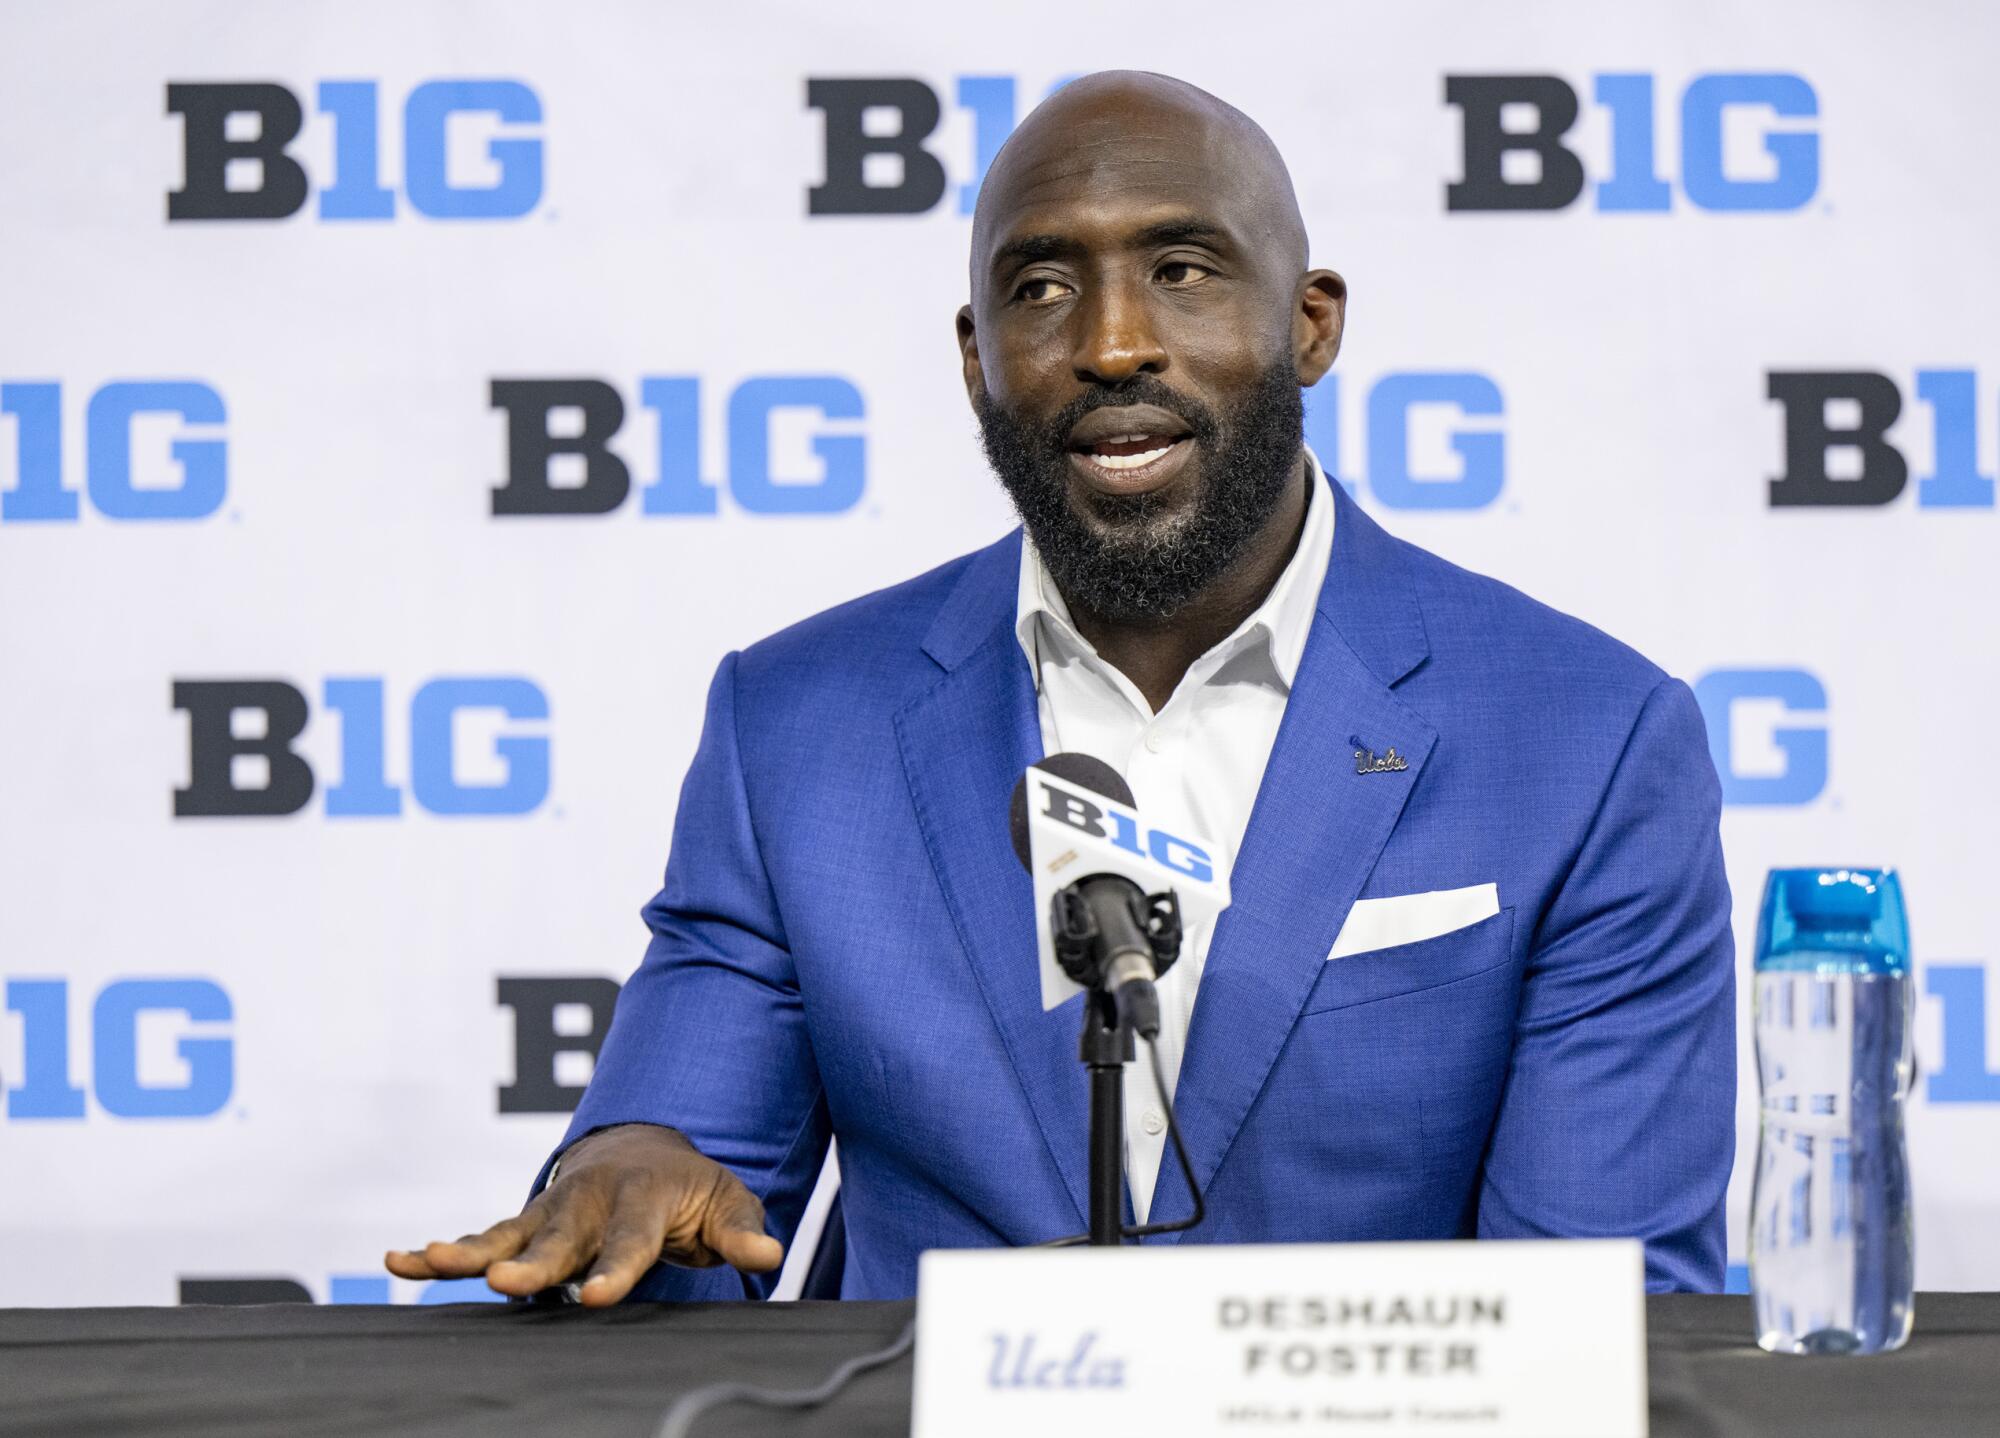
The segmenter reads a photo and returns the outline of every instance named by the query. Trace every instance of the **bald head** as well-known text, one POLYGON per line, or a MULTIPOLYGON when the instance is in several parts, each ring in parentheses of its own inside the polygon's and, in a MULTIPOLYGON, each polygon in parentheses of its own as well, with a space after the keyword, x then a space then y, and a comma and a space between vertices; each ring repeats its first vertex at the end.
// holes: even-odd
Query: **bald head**
POLYGON ((971 300, 956 317, 963 378, 990 459, 1073 612, 1103 624, 1143 625, 1208 605, 1226 633, 1274 579, 1300 529, 1306 500, 1301 391, 1325 374, 1339 348, 1346 286, 1332 270, 1308 270, 1305 231, 1286 167, 1266 133, 1239 111, 1197 88, 1161 75, 1114 71, 1072 81, 1032 112, 1002 147, 980 189, 971 244, 971 300))
POLYGON ((1237 108, 1184 81, 1150 72, 1108 71, 1081 77, 1057 91, 1031 112, 1004 144, 982 183, 974 216, 970 261, 975 304, 990 275, 997 248, 1025 215, 1078 203, 1145 202, 1199 213, 1228 225, 1244 248, 1294 276, 1307 267, 1307 238, 1289 173, 1275 145, 1260 126, 1237 108))

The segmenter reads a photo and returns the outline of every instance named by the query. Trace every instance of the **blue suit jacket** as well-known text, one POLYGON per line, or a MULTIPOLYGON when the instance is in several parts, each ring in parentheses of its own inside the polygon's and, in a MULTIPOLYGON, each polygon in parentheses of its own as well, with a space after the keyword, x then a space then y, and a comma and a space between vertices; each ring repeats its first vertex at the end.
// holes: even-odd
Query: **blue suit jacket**
MULTIPOLYGON (((1175 1100, 1208 1216, 1187 1243, 1633 1235, 1645 1241, 1649 1288, 1719 1289, 1724 1261, 1723 1197, 1734 1146, 1734 956, 1718 828, 1719 789, 1689 688, 1598 631, 1388 535, 1337 486, 1333 561, 1205 967, 1175 1100), (1500 913, 1444 937, 1326 961, 1354 899, 1497 882, 1500 913), (1407 771, 1357 775, 1352 738, 1407 757, 1407 771)), ((1078 1060, 1079 1001, 1042 1011, 1029 880, 1009 847, 1007 801, 1040 747, 1033 678, 1014 635, 1019 533, 916 579, 826 612, 723 660, 681 799, 663 890, 645 910, 653 941, 626 989, 567 1139, 627 1120, 674 1125, 766 1203, 770 1231, 788 1243, 831 1137, 839 1138, 847 1239, 843 1297, 908 1297, 925 1248, 1033 1244, 1086 1227, 1086 1075, 1078 1060)), ((636 1297, 737 1298, 770 1282, 658 1266, 636 1297)), ((1191 1197, 1169 1153, 1152 1210, 1156 1222, 1186 1216, 1191 1197)))

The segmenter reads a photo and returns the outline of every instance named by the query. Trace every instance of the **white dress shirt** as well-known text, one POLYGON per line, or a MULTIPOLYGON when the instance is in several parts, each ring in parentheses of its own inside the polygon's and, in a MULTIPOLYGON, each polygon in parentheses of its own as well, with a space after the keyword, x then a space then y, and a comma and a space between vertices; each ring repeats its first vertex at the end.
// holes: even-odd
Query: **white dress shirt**
MULTIPOLYGON (((1036 678, 1041 735, 1045 752, 1080 751, 1101 758, 1126 777, 1141 815, 1162 828, 1211 840, 1223 872, 1233 868, 1293 684, 1331 557, 1335 512, 1317 458, 1307 451, 1310 491, 1303 529, 1294 553, 1264 600, 1232 633, 1195 661, 1157 714, 1139 689, 1076 631, 1063 598, 1032 545, 1023 538, 1015 630, 1036 678)), ((1146 1223, 1167 1141, 1163 1116, 1143 1054, 1125 1083, 1126 1167, 1134 1214, 1146 1223)), ((1189 925, 1180 959, 1158 984, 1163 1019, 1158 1050, 1169 1091, 1176 1084, 1213 927, 1189 925)))

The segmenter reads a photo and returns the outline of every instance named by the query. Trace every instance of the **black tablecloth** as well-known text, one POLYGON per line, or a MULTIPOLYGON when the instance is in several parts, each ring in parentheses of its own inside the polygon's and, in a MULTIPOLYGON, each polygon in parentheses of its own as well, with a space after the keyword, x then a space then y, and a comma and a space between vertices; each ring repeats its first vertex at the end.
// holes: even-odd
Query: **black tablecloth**
MULTIPOLYGON (((537 1433, 589 1438, 649 1438, 672 1399, 691 1388, 730 1378, 807 1388, 845 1359, 890 1344, 912 1312, 908 1303, 626 1306, 609 1310, 477 1304, 428 1307, 306 1306, 0 1311, 0 1436, 110 1438, 116 1435, 387 1435, 392 1438, 489 1438, 537 1433)), ((1747 1299, 1683 1295, 1648 1299, 1652 1438, 1983 1438, 2000 1434, 2000 1294, 1924 1294, 1918 1299, 1916 1336, 1902 1353, 1866 1358, 1775 1358, 1754 1348, 1747 1299)), ((910 1358, 861 1376, 824 1410, 799 1416, 737 1406, 714 1410, 696 1425, 697 1438, 873 1438, 907 1434, 912 1370, 910 1358)))

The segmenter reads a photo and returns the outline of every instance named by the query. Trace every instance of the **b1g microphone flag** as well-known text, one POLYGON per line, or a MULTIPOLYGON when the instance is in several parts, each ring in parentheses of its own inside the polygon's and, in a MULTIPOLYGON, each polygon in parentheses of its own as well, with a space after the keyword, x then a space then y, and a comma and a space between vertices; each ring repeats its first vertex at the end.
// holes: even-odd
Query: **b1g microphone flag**
POLYGON ((1230 904, 1228 877, 1216 859, 1216 846, 1199 836, 1172 833, 1149 824, 1139 815, 1131 790, 1122 777, 1105 762, 1085 753, 1058 753, 1031 765, 1015 788, 1010 816, 1014 847, 1033 880, 1037 943, 1044 1010, 1052 1009, 1084 991, 1058 964, 1051 928, 1052 899, 1057 892, 1088 876, 1110 874, 1129 879, 1145 892, 1175 891, 1186 928, 1210 921, 1230 904))

